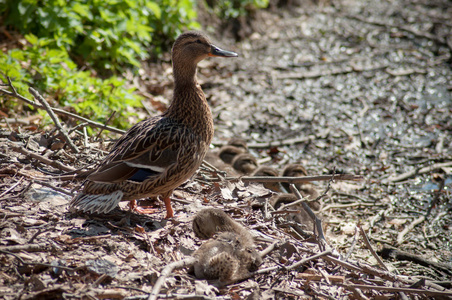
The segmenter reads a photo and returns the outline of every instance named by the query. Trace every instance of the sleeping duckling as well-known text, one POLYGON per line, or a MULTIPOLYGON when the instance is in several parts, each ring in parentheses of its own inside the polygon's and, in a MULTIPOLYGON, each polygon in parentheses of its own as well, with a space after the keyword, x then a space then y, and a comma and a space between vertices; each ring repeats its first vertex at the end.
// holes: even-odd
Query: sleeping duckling
POLYGON ((198 259, 194 266, 194 274, 199 279, 216 279, 226 283, 238 279, 249 272, 256 271, 262 263, 262 259, 257 251, 242 240, 242 236, 232 232, 221 232, 216 238, 208 240, 192 255, 198 259))

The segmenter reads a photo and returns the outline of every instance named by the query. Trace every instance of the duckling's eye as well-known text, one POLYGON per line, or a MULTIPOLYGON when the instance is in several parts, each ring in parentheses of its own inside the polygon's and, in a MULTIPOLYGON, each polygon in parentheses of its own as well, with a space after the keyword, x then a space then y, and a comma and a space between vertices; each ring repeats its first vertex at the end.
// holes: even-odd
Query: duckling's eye
POLYGON ((202 42, 199 38, 198 40, 197 38, 196 43, 202 44, 202 42))

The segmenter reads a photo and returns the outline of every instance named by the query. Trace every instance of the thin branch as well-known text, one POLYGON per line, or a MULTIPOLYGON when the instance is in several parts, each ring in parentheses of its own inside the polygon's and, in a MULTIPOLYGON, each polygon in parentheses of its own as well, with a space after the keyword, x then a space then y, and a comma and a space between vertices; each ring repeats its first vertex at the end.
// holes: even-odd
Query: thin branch
POLYGON ((64 165, 61 163, 57 161, 53 160, 51 160, 43 156, 29 151, 23 147, 17 146, 11 143, 11 149, 15 151, 30 157, 34 159, 38 160, 47 165, 49 165, 66 172, 73 172, 77 171, 77 170, 71 167, 64 165))
POLYGON ((115 116, 116 112, 117 111, 113 111, 112 113, 106 121, 104 125, 99 132, 96 137, 95 140, 96 141, 98 140, 102 132, 106 129, 108 124, 110 123, 111 119, 115 116))
POLYGON ((6 246, 2 246, 0 247, 0 251, 5 252, 12 252, 29 251, 27 252, 41 251, 46 249, 47 245, 46 243, 39 243, 37 244, 30 244, 20 245, 6 246))
MULTIPOLYGON (((315 214, 311 209, 307 203, 303 201, 301 203, 304 209, 308 214, 314 222, 315 226, 317 230, 320 241, 319 246, 325 250, 331 250, 331 248, 328 244, 324 235, 321 221, 315 214), (324 248, 325 244, 328 248, 326 249, 324 248)), ((290 184, 290 188, 295 195, 300 199, 304 198, 303 197, 294 184, 290 184)), ((320 198, 328 192, 329 186, 328 184, 328 187, 324 193, 320 196, 317 198, 320 198)))
POLYGON ((343 258, 346 262, 350 256, 353 252, 359 238, 360 232, 356 225, 355 230, 355 232, 353 240, 351 245, 347 253, 343 258))
POLYGON ((7 194, 7 193, 11 191, 18 185, 22 182, 23 178, 22 176, 18 181, 9 188, 2 193, 0 194, 0 198, 7 194))
POLYGON ((359 225, 357 225, 365 243, 367 247, 375 258, 380 266, 387 271, 389 271, 389 270, 381 259, 377 254, 370 243, 365 232, 361 226, 359 225))
POLYGON ((178 269, 191 266, 197 261, 197 259, 192 257, 189 257, 181 261, 174 262, 166 266, 162 271, 157 281, 154 285, 150 294, 148 298, 148 300, 157 300, 160 292, 160 290, 166 279, 171 273, 174 269, 178 269))
POLYGON ((402 292, 414 294, 422 294, 430 296, 445 296, 452 297, 452 292, 450 291, 444 291, 446 292, 428 290, 416 289, 400 287, 395 287, 379 286, 369 285, 347 284, 339 284, 337 285, 342 286, 347 289, 356 289, 354 288, 360 289, 393 292, 402 292))
POLYGON ((275 249, 279 247, 278 246, 279 241, 275 241, 277 242, 274 242, 265 249, 260 252, 259 254, 262 258, 269 254, 271 252, 275 249))
POLYGON ((392 182, 399 182, 414 176, 418 174, 422 174, 429 173, 435 170, 452 166, 452 161, 448 161, 450 162, 438 163, 419 169, 417 168, 411 171, 404 173, 400 175, 391 177, 387 179, 387 181, 392 182))
POLYGON ((64 266, 56 266, 51 264, 35 262, 26 262, 18 255, 14 253, 4 250, 0 249, 0 253, 1 253, 13 256, 17 259, 18 259, 21 264, 24 265, 32 265, 48 267, 53 268, 57 267, 58 268, 71 271, 76 271, 82 267, 73 268, 64 266))
POLYGON ((327 255, 331 254, 332 250, 330 249, 314 255, 299 261, 292 265, 287 267, 285 266, 275 266, 257 270, 258 271, 248 273, 241 277, 232 281, 226 284, 230 284, 238 281, 242 281, 255 276, 258 275, 264 274, 272 271, 279 270, 292 270, 299 267, 304 264, 312 260, 316 259, 320 257, 327 257, 327 255))
MULTIPOLYGON (((315 181, 327 181, 332 179, 332 175, 320 175, 316 176, 292 177, 282 177, 260 176, 245 176, 239 178, 244 182, 285 182, 293 184, 296 183, 303 183, 315 181)), ((334 180, 346 180, 359 181, 364 179, 363 175, 341 174, 334 174, 334 180)), ((225 179, 232 180, 229 177, 225 179)), ((233 178, 236 179, 238 178, 233 178)))
MULTIPOLYGON (((53 112, 62 115, 66 116, 85 122, 93 127, 100 128, 105 128, 110 131, 116 133, 124 135, 125 131, 120 129, 109 126, 105 126, 104 124, 96 122, 90 120, 75 114, 66 111, 62 109, 53 108, 53 112)), ((36 108, 41 109, 45 109, 44 106, 29 99, 17 93, 9 78, 7 79, 11 84, 6 85, 14 91, 12 92, 0 88, 0 92, 4 94, 9 96, 14 97, 36 108)))
POLYGON ((423 215, 416 219, 407 226, 405 227, 403 231, 399 233, 397 239, 397 243, 398 245, 402 244, 404 240, 404 236, 409 232, 416 226, 421 223, 425 221, 426 217, 423 215))
POLYGON ((57 187, 56 187, 49 183, 44 181, 37 180, 33 180, 33 182, 40 185, 45 186, 54 190, 59 193, 61 193, 72 197, 73 195, 74 194, 64 189, 57 187))
POLYGON ((30 87, 29 91, 43 106, 49 115, 52 119, 55 125, 63 136, 69 146, 75 153, 79 153, 80 151, 72 141, 68 135, 66 131, 62 126, 58 119, 55 115, 52 109, 46 100, 34 89, 30 87))

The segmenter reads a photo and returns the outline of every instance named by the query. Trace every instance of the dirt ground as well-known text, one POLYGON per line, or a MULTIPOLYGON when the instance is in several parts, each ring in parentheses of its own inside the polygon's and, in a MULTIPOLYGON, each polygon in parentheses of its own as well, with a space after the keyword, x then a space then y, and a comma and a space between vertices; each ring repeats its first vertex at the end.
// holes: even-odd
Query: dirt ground
MULTIPOLYGON (((107 215, 86 215, 68 210, 68 202, 82 182, 58 179, 48 174, 61 174, 77 168, 88 168, 106 153, 110 141, 91 137, 86 141, 81 129, 69 135, 81 152, 76 153, 63 143, 55 128, 37 130, 34 116, 12 116, 18 120, 0 123, 0 298, 8 299, 147 299, 165 267, 188 257, 204 242, 194 235, 191 222, 197 212, 206 207, 220 208, 251 231, 259 251, 269 250, 259 270, 250 277, 221 286, 215 281, 198 280, 185 268, 172 270, 158 293, 161 299, 452 299, 452 20, 452 2, 444 0, 395 1, 364 1, 344 0, 284 6, 260 12, 247 30, 253 32, 238 42, 216 31, 210 33, 221 47, 240 53, 237 59, 212 59, 201 61, 198 76, 214 114, 215 134, 210 161, 228 173, 227 177, 205 167, 190 181, 177 190, 172 197, 176 218, 166 221, 162 202, 149 202, 161 211, 151 215, 128 214, 126 204, 107 215), (302 163, 310 175, 354 174, 364 176, 362 181, 335 180, 314 182, 319 194, 325 193, 316 215, 321 219, 325 240, 312 232, 312 220, 300 224, 286 218, 284 213, 268 211, 268 205, 276 195, 259 184, 235 179, 241 174, 215 157, 220 147, 235 136, 247 141, 249 151, 261 165, 271 166, 280 173, 288 163, 302 163), (320 252, 323 256, 309 259, 320 252)), ((171 67, 169 58, 149 66, 136 79, 142 93, 150 99, 145 105, 149 113, 156 114, 167 105, 172 93, 171 67)), ((62 117, 63 125, 73 127, 74 119, 62 117)), ((112 140, 120 135, 109 133, 112 140)))

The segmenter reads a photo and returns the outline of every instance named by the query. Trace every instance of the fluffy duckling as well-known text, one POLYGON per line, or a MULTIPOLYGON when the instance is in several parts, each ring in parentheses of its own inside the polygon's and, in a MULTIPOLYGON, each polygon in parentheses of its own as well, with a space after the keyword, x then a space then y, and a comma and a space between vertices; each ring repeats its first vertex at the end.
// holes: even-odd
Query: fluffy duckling
POLYGON ((256 271, 262 263, 262 259, 257 251, 252 247, 243 242, 241 236, 233 232, 221 232, 216 238, 208 240, 192 255, 198 259, 194 266, 194 270, 195 276, 199 279, 217 279, 221 282, 228 282, 239 278, 249 272, 256 271))
POLYGON ((256 159, 252 154, 248 153, 243 153, 238 155, 233 159, 232 164, 233 168, 243 174, 250 174, 254 172, 258 166, 258 163, 256 159))
MULTIPOLYGON (((290 207, 289 210, 295 209, 300 211, 297 213, 289 213, 285 215, 285 219, 289 221, 294 221, 300 224, 310 227, 314 224, 311 218, 300 203, 296 205, 290 207)), ((285 193, 274 196, 270 199, 270 204, 277 210, 284 204, 288 204, 294 202, 298 200, 294 194, 289 194, 285 193)), ((317 201, 312 201, 307 203, 308 205, 314 212, 318 212, 320 209, 320 203, 317 201)))
POLYGON ((229 145, 239 148, 243 149, 246 152, 248 152, 248 147, 246 141, 244 139, 236 137, 232 137, 228 142, 228 146, 229 145))
POLYGON ((221 209, 213 208, 208 208, 202 210, 197 213, 193 220, 192 224, 193 230, 196 236, 201 239, 207 239, 212 238, 215 234, 223 232, 232 232, 236 234, 241 237, 242 244, 253 246, 254 245, 254 241, 251 235, 247 229, 234 220, 221 209))
POLYGON ((70 206, 82 211, 93 213, 107 213, 114 209, 120 201, 132 200, 153 196, 162 196, 166 207, 166 219, 174 216, 171 205, 170 196, 174 189, 191 177, 203 161, 212 139, 214 133, 212 114, 203 92, 196 79, 197 65, 201 60, 210 57, 237 57, 236 53, 223 50, 213 45, 207 36, 197 31, 191 31, 181 34, 176 40, 172 49, 173 75, 175 84, 172 102, 167 111, 162 114, 140 122, 132 127, 116 142, 111 151, 100 164, 95 171, 88 176, 81 191, 71 200, 70 206))
MULTIPOLYGON (((260 166, 254 171, 253 176, 268 176, 277 177, 278 175, 278 171, 271 167, 267 166, 260 166)), ((281 184, 278 182, 267 182, 263 183, 264 187, 273 191, 278 192, 282 192, 281 184)))
MULTIPOLYGON (((287 164, 282 173, 282 176, 289 177, 302 177, 308 175, 306 170, 303 165, 299 164, 287 164)), ((319 195, 319 193, 313 184, 309 183, 299 183, 295 185, 297 188, 304 197, 310 197, 307 199, 312 200, 316 199, 319 195)), ((291 192, 289 183, 282 183, 283 188, 288 192, 291 192)))
POLYGON ((240 147, 238 147, 231 145, 225 145, 221 147, 219 152, 219 156, 221 160, 228 164, 231 164, 234 158, 238 155, 246 152, 246 150, 240 147))

